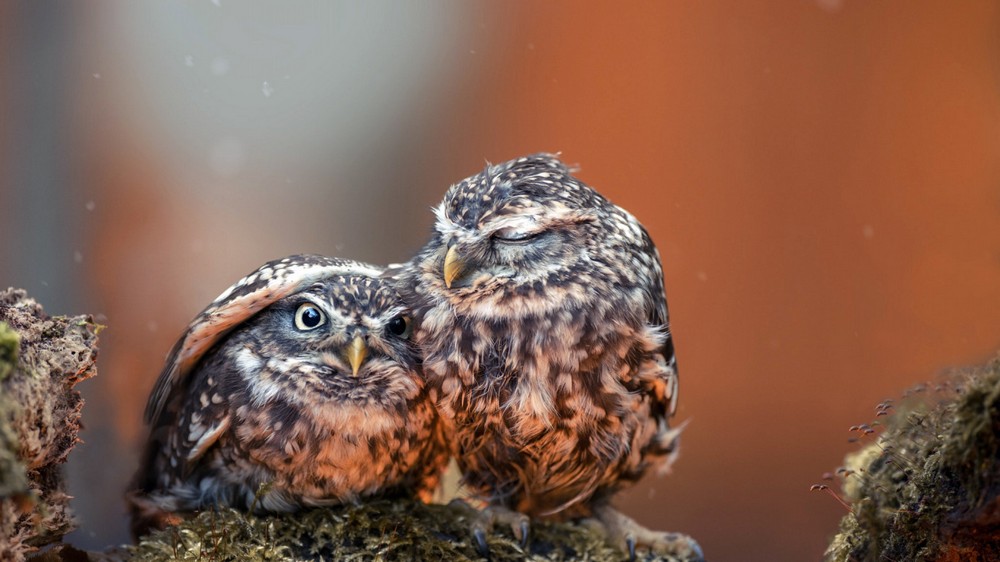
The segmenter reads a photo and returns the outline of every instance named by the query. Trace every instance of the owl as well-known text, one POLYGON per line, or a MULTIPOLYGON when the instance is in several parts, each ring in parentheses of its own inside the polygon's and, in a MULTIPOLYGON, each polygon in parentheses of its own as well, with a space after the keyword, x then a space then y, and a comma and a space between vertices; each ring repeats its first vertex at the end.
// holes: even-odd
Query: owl
POLYGON ((588 519, 634 555, 636 546, 700 556, 697 544, 686 536, 649 531, 610 506, 611 495, 655 467, 665 468, 677 450, 679 429, 669 426, 678 398, 678 380, 659 255, 647 232, 633 216, 572 176, 555 155, 536 154, 493 166, 450 187, 437 209, 433 237, 413 260, 392 272, 417 319, 415 337, 424 354, 424 372, 449 432, 465 486, 489 504, 473 525, 481 551, 486 551, 485 534, 496 520, 507 522, 522 541, 527 540, 527 518, 588 519))
POLYGON ((262 512, 285 512, 307 507, 351 502, 371 496, 415 496, 429 501, 447 460, 448 450, 438 415, 425 387, 412 335, 410 312, 376 265, 312 255, 299 255, 269 262, 227 289, 189 325, 171 352, 147 404, 146 421, 152 426, 142 463, 128 496, 135 535, 179 521, 182 513, 220 505, 262 512))

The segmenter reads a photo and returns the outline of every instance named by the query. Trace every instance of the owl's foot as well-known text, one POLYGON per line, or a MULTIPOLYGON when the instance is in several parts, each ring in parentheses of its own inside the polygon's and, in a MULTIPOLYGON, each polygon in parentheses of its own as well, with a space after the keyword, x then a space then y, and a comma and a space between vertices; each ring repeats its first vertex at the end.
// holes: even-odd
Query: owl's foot
POLYGON ((528 542, 530 525, 530 518, 522 513, 501 506, 491 505, 480 510, 476 509, 463 500, 456 499, 449 504, 464 510, 471 521, 471 531, 476 543, 477 550, 481 556, 489 559, 489 547, 487 543, 487 536, 492 532, 495 525, 504 524, 510 527, 514 536, 522 548, 526 547, 528 542))
MULTIPOLYGON (((132 490, 126 494, 126 500, 128 504, 131 516, 131 530, 133 539, 137 539, 151 532, 163 529, 167 527, 180 524, 185 518, 182 513, 168 509, 155 499, 141 493, 137 490, 132 490)), ((177 507, 171 504, 171 507, 177 507)))
POLYGON ((628 553, 630 561, 636 561, 636 549, 645 549, 654 554, 671 557, 687 561, 703 561, 704 557, 701 547, 693 538, 684 534, 656 531, 645 527, 610 506, 601 506, 594 509, 594 518, 583 521, 587 525, 604 534, 610 542, 625 548, 628 553))

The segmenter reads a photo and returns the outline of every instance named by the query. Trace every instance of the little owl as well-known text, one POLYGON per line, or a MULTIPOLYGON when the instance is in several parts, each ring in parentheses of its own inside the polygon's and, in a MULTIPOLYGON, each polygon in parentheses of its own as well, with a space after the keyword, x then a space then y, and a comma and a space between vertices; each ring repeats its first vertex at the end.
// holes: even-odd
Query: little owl
POLYGON ((701 555, 696 542, 681 534, 651 532, 609 506, 612 494, 654 467, 666 467, 677 449, 679 430, 668 425, 678 398, 678 381, 659 256, 647 232, 633 216, 572 176, 555 155, 539 154, 493 166, 451 187, 435 211, 437 220, 431 240, 412 261, 391 272, 417 319, 415 337, 424 354, 424 372, 448 430, 465 485, 489 505, 476 517, 472 528, 482 552, 487 551, 485 537, 494 520, 508 522, 522 541, 527 541, 528 517, 588 520, 634 555, 636 545, 668 553, 701 555))
POLYGON ((411 334, 410 312, 377 266, 320 256, 300 255, 269 262, 225 291, 191 323, 173 349, 149 401, 145 416, 152 429, 129 499, 136 535, 180 520, 180 513, 217 506, 269 512, 292 511, 305 507, 342 503, 373 496, 416 496, 429 501, 449 453, 437 412, 425 388, 411 334))

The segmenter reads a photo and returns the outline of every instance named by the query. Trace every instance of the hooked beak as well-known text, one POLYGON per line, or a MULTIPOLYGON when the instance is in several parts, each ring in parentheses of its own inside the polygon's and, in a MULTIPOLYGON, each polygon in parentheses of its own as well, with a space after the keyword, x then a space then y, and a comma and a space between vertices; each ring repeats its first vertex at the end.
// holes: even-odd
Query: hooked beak
POLYGON ((466 270, 466 264, 457 251, 456 246, 453 246, 448 249, 445 259, 443 269, 443 276, 446 287, 451 288, 453 282, 457 278, 466 270))
POLYGON ((353 376, 357 377, 360 368, 366 357, 368 349, 366 344, 362 336, 358 335, 354 339, 348 346, 345 352, 346 357, 352 368, 353 376))

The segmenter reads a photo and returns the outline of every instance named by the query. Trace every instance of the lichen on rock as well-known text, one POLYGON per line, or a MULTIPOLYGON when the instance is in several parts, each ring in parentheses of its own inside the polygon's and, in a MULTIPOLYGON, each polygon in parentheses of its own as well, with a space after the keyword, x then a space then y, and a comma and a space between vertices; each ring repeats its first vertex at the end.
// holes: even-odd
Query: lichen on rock
POLYGON ((51 317, 22 290, 8 289, 0 292, 0 560, 19 560, 39 548, 57 541, 74 527, 61 469, 70 451, 79 440, 80 416, 83 400, 74 385, 96 374, 97 334, 100 328, 89 316, 67 317, 51 317))
POLYGON ((1000 560, 1000 360, 999 356, 985 367, 957 372, 941 383, 921 386, 890 415, 883 432, 860 450, 848 456, 841 472, 844 479, 843 491, 852 511, 842 519, 839 532, 827 550, 827 559, 835 562, 892 560, 979 561, 1000 560))

